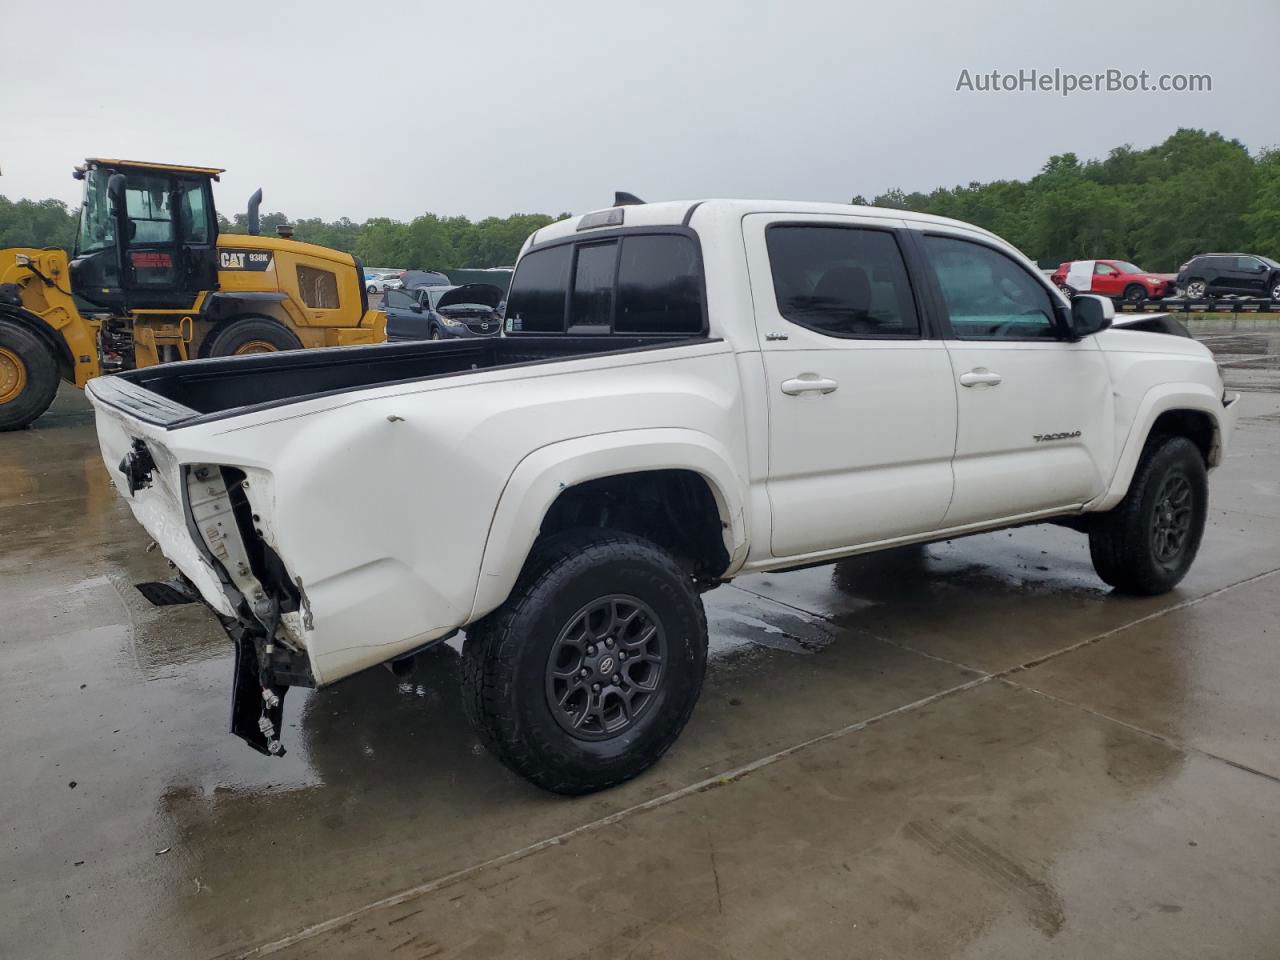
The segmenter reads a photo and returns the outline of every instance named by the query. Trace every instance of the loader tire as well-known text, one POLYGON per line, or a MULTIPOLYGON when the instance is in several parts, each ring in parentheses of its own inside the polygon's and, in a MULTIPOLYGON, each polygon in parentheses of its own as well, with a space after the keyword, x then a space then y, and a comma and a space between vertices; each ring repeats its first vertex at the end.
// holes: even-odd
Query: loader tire
POLYGON ((1099 577, 1120 592, 1141 595, 1159 595, 1173 589, 1190 569, 1200 546, 1207 515, 1207 469, 1200 450, 1185 437, 1155 435, 1149 438, 1124 499, 1112 510, 1094 517, 1089 530, 1091 560, 1099 577))
POLYGON ((208 357, 226 357, 300 349, 303 345, 295 333, 276 321, 260 317, 251 317, 235 320, 213 333, 207 352, 208 357))
POLYGON ((469 629, 463 655, 464 705, 483 742, 509 768, 547 790, 568 795, 585 794, 625 782, 652 766, 670 747, 688 721, 701 690, 707 656, 707 627, 702 603, 692 581, 669 554, 654 543, 624 532, 596 529, 557 535, 536 549, 506 603, 469 629))
POLYGON ((0 320, 0 432, 27 427, 48 409, 56 395, 60 378, 57 360, 44 342, 29 330, 13 322, 0 320))

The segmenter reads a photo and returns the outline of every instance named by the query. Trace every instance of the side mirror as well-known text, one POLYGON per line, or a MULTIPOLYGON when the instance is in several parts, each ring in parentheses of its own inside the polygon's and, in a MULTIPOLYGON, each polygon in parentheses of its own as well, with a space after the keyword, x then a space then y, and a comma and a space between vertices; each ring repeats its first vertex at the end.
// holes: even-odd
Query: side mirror
POLYGON ((1079 294, 1071 300, 1070 324, 1072 337, 1077 340, 1104 330, 1111 325, 1115 315, 1114 304, 1109 298, 1090 294, 1079 294))
POLYGON ((421 302, 415 300, 412 302, 411 306, 412 312, 419 313, 423 312, 423 306, 421 302))

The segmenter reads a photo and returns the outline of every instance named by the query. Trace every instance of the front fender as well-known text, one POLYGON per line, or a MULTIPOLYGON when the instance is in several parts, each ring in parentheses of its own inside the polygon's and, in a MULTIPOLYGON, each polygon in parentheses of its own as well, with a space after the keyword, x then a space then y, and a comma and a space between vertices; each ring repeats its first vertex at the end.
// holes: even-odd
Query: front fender
POLYGON ((1216 467, 1223 458, 1235 423, 1238 397, 1224 406, 1221 397, 1206 385, 1194 383, 1157 384, 1147 391, 1139 404, 1107 490, 1103 495, 1085 506, 1088 511, 1105 511, 1117 505, 1127 492, 1147 439, 1156 420, 1165 412, 1187 410, 1208 414, 1214 425, 1215 439, 1208 467, 1216 467))
POLYGON ((498 607, 510 593, 539 532, 544 517, 560 493, 569 486, 605 477, 663 469, 689 469, 706 479, 716 501, 724 529, 725 546, 730 556, 729 573, 737 569, 745 559, 748 545, 745 507, 746 491, 727 449, 712 437, 699 431, 677 428, 657 428, 593 435, 550 444, 530 453, 514 469, 503 490, 486 541, 470 622, 498 607))

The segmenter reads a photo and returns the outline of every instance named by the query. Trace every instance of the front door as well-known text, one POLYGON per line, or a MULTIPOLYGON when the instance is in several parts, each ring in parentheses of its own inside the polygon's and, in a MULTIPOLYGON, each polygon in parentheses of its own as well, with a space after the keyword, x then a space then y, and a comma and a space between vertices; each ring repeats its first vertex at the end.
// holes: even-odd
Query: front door
POLYGON ((744 233, 767 389, 769 462, 767 486, 772 515, 771 553, 782 558, 819 553, 937 529, 944 517, 952 492, 951 460, 956 428, 956 396, 944 343, 929 336, 919 298, 907 274, 901 221, 874 218, 756 214, 744 218, 744 233))
POLYGON ((1060 304, 1048 284, 1007 252, 974 236, 928 229, 921 242, 949 328, 946 341, 958 402, 958 424, 954 462, 955 492, 945 518, 947 528, 985 523, 1086 502, 1104 490, 1104 465, 1111 462, 1113 402, 1105 356, 1092 337, 1069 343, 1060 304))

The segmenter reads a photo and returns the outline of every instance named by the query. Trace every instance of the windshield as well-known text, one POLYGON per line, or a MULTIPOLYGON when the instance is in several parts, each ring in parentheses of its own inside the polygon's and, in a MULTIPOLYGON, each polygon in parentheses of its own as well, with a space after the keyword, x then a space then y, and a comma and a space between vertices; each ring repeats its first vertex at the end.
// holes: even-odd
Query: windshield
POLYGON ((1122 261, 1115 261, 1114 265, 1119 272, 1123 274, 1137 274, 1146 272, 1131 263, 1122 261))
POLYGON ((1263 256, 1261 256, 1258 258, 1273 268, 1280 268, 1280 263, 1270 258, 1263 256))
POLYGON ((107 195, 107 183, 110 173, 101 169, 92 169, 86 173, 84 181, 84 198, 81 210, 79 230, 76 247, 77 254, 81 255, 112 247, 115 242, 114 223, 107 195))

